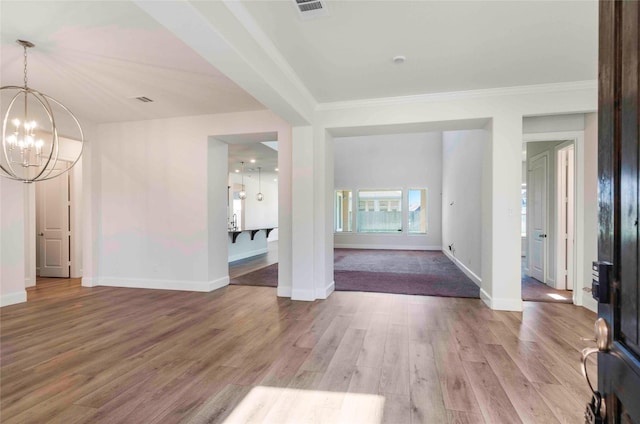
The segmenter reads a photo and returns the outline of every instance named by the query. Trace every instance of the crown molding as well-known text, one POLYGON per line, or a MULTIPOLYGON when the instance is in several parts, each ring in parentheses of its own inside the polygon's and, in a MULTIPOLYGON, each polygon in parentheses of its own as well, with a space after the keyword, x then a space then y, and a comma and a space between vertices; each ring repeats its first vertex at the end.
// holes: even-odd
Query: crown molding
POLYGON ((460 91, 439 93, 422 94, 405 96, 378 98, 322 103, 317 105, 316 111, 327 111, 382 106, 391 106, 418 103, 441 102, 445 101, 519 95, 538 94, 587 90, 597 90, 598 85, 597 80, 581 81, 569 82, 507 87, 460 91))

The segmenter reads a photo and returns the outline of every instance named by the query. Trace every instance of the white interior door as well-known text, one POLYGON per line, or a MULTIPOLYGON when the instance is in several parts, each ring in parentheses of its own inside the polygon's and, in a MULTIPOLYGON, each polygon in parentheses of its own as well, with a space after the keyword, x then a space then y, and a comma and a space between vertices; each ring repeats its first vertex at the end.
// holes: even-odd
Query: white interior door
POLYGON ((69 247, 70 232, 69 209, 69 174, 66 173, 56 178, 36 183, 36 202, 37 262, 39 269, 39 277, 57 277, 70 278, 70 262, 69 247))
POLYGON ((558 268, 556 289, 573 290, 574 282, 574 246, 575 242, 574 229, 574 207, 575 201, 574 178, 574 145, 558 150, 558 200, 559 210, 558 223, 557 260, 558 268))
POLYGON ((528 176, 527 202, 529 206, 528 214, 529 230, 528 238, 529 242, 529 275, 538 280, 546 283, 545 260, 546 256, 547 238, 547 156, 545 155, 533 159, 529 165, 528 176))

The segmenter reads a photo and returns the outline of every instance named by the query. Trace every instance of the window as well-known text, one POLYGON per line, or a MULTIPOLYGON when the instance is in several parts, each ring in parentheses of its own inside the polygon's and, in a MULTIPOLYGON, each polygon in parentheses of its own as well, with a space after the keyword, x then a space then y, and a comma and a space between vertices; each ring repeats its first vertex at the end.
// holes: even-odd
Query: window
POLYGON ((426 189, 408 189, 408 233, 419 233, 424 234, 427 230, 426 201, 426 189))
POLYGON ((402 231, 402 190, 359 190, 358 196, 357 231, 367 233, 396 232, 402 231))
POLYGON ((335 190, 334 227, 335 232, 352 232, 353 213, 352 208, 352 190, 335 190))

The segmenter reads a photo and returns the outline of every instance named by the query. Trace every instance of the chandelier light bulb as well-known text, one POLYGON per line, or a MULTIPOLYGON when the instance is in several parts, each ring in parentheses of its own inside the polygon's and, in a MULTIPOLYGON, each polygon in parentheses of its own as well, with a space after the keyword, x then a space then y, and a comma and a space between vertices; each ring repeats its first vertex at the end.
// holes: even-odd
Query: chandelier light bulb
POLYGON ((239 192, 239 198, 243 200, 246 199, 246 191, 244 191, 244 189, 239 192))
POLYGON ((264 197, 265 196, 261 193, 258 193, 256 196, 257 200, 259 201, 263 201, 264 197))

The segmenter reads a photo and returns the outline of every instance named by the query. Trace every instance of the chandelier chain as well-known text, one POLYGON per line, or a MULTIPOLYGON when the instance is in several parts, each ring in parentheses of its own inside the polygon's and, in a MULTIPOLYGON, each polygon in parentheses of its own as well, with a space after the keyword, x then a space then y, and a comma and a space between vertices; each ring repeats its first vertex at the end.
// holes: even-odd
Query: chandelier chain
POLYGON ((23 54, 24 58, 24 85, 25 89, 28 87, 27 82, 28 82, 27 73, 27 47, 25 46, 23 46, 24 52, 23 54))

